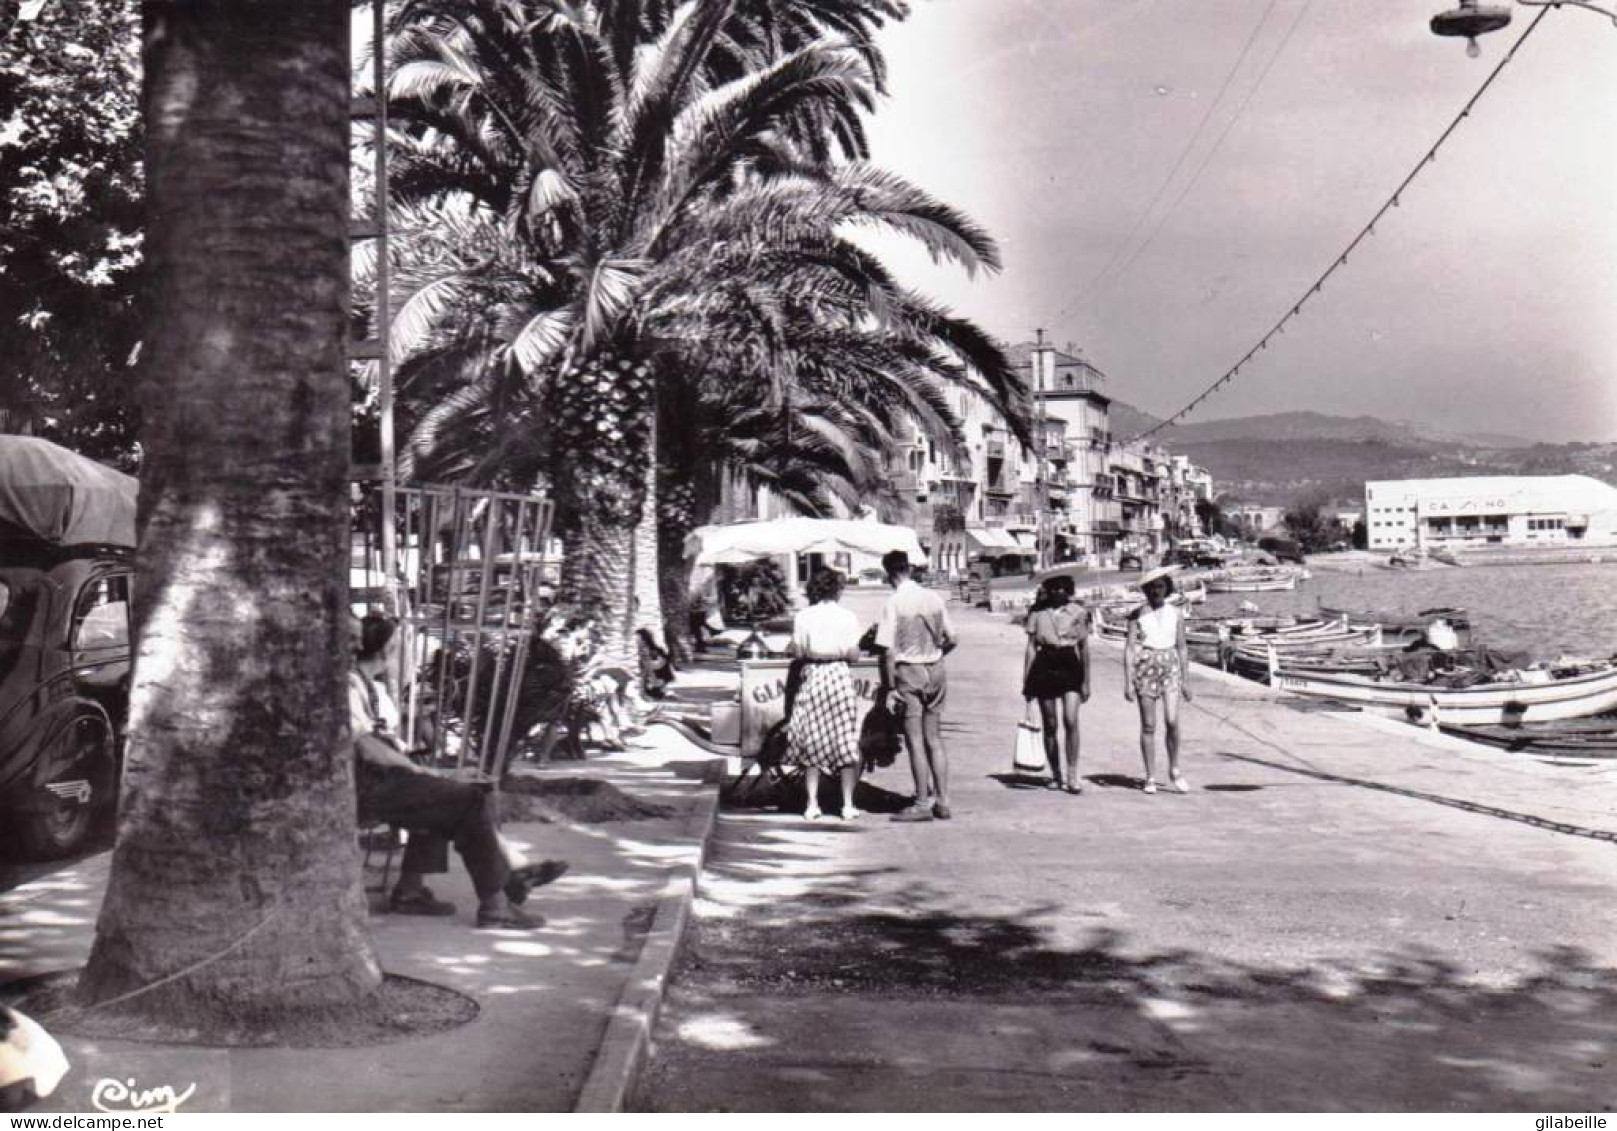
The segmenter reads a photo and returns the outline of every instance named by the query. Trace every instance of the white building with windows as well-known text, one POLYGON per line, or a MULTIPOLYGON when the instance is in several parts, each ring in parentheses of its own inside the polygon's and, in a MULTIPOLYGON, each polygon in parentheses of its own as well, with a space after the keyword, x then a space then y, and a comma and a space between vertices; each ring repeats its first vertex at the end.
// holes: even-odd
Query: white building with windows
POLYGON ((1586 475, 1504 476, 1366 482, 1364 518, 1370 550, 1389 550, 1414 547, 1462 549, 1496 546, 1529 547, 1585 546, 1592 547, 1617 546, 1617 488, 1586 475))

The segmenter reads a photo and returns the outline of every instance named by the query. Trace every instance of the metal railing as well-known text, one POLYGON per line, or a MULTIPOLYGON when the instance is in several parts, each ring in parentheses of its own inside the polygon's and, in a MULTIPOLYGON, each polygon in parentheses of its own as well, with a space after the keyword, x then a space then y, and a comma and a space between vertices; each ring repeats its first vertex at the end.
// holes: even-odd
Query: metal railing
POLYGON ((389 677, 401 708, 405 748, 426 751, 435 763, 452 762, 458 771, 472 770, 498 781, 512 750, 525 673, 544 604, 542 593, 555 563, 545 557, 553 515, 553 504, 544 496, 437 486, 396 486, 391 514, 380 506, 380 491, 371 489, 360 535, 366 568, 382 580, 384 606, 398 619, 401 644, 389 677), (380 568, 383 533, 390 531, 396 554, 392 572, 380 568))

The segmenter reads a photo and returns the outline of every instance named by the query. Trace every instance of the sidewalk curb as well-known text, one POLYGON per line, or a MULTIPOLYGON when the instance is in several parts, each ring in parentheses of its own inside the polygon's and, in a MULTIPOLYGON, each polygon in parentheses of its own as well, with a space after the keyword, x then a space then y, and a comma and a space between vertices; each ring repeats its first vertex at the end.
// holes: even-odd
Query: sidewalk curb
POLYGON ((609 1021, 598 1052, 572 1109, 576 1113, 620 1113, 644 1066, 669 977, 682 951, 693 902, 716 823, 723 783, 722 775, 703 799, 686 828, 699 847, 694 860, 677 865, 658 898, 652 926, 609 1021))

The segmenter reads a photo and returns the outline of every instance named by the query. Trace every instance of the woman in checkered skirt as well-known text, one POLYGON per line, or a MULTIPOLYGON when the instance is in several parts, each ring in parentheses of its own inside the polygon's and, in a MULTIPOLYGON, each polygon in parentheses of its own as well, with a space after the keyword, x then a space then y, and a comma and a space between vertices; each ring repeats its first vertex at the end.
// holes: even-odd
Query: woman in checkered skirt
POLYGON ((791 647, 794 657, 803 665, 801 682, 792 705, 787 726, 786 762, 806 768, 807 805, 803 816, 811 822, 822 817, 817 797, 821 773, 839 773, 842 786, 842 820, 852 820, 860 815, 852 802, 861 764, 858 703, 849 663, 859 658, 860 624, 853 613, 838 603, 843 586, 843 575, 831 569, 815 573, 806 587, 810 606, 795 614, 791 647))

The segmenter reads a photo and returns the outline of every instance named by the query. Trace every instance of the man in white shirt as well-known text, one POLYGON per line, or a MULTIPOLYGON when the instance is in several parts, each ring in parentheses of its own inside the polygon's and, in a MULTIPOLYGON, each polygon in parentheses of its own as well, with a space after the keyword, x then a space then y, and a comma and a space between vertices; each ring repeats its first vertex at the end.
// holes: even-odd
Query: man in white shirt
POLYGON ((915 791, 913 803, 891 819, 908 822, 950 818, 947 757, 941 735, 942 710, 947 690, 944 657, 958 642, 942 598, 913 581, 911 565, 904 551, 893 551, 883 556, 882 564, 894 592, 884 606, 875 641, 883 650, 883 673, 893 699, 893 709, 902 711, 915 791))

